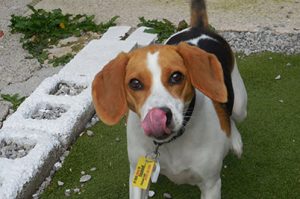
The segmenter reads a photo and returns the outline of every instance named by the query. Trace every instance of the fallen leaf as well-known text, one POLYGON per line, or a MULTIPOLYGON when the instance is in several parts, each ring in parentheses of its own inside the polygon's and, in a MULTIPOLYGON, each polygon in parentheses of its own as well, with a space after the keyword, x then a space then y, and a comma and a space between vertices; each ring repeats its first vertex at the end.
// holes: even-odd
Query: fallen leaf
POLYGON ((62 21, 59 25, 59 26, 61 29, 65 29, 65 25, 62 21))

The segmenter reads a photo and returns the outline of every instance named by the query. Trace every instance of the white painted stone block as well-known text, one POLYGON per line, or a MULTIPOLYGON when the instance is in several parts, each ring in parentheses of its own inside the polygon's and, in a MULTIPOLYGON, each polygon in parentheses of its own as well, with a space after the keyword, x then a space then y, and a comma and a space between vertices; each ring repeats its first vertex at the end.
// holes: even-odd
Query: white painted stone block
POLYGON ((143 47, 155 43, 153 42, 157 39, 157 35, 156 34, 152 34, 144 32, 147 28, 148 27, 140 27, 137 29, 132 33, 130 35, 126 40, 127 41, 133 41, 137 42, 137 43, 139 47, 143 47))
MULTIPOLYGON (((64 147, 68 146, 75 138, 84 128, 86 124, 94 114, 94 111, 91 96, 91 88, 90 86, 77 96, 72 97, 68 96, 56 96, 44 94, 41 87, 24 101, 14 114, 9 117, 3 124, 4 128, 30 129, 43 131, 50 135, 54 136, 61 142, 64 147), (53 119, 33 119, 36 117, 32 117, 39 112, 50 112, 46 109, 54 108, 59 106, 59 109, 63 109, 67 112, 59 113, 60 117, 53 119)), ((57 82, 53 81, 51 87, 57 82)), ((45 87, 46 83, 40 85, 45 87)))
POLYGON ((15 144, 19 147, 23 147, 27 146, 34 147, 29 150, 28 154, 20 158, 11 159, 5 158, 4 159, 3 154, 0 158, 0 199, 25 198, 30 198, 31 194, 35 191, 37 185, 42 182, 49 173, 56 159, 60 156, 61 152, 58 141, 53 137, 43 132, 24 129, 19 130, 7 128, 0 129, 0 143, 4 141, 8 143, 11 142, 11 145, 15 144))
POLYGON ((130 30, 132 28, 129 26, 114 26, 116 27, 111 27, 106 31, 108 32, 104 33, 102 37, 101 38, 101 39, 118 40, 122 40, 130 30))
POLYGON ((59 73, 63 75, 82 76, 87 76, 92 80, 97 72, 101 70, 104 65, 114 58, 121 52, 128 52, 136 47, 136 42, 132 41, 123 41, 111 40, 101 39, 99 40, 93 40, 74 57, 59 73))

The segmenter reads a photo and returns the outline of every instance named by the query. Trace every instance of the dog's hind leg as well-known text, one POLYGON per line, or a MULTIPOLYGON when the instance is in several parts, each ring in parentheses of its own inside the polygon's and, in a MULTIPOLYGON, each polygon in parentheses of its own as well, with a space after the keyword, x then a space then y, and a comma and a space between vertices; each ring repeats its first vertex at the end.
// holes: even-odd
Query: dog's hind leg
POLYGON ((236 60, 235 59, 235 64, 231 75, 234 93, 234 103, 233 107, 232 116, 231 116, 234 121, 239 122, 243 121, 246 118, 247 114, 247 94, 245 86, 240 74, 239 70, 236 64, 236 60))

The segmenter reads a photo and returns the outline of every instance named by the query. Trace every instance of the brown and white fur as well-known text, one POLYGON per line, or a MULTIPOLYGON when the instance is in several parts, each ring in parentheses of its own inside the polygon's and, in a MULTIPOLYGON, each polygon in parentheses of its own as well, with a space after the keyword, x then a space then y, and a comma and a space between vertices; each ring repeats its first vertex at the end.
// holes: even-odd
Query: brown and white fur
POLYGON ((127 127, 127 142, 130 167, 130 199, 141 199, 148 198, 147 192, 132 186, 132 180, 135 167, 140 156, 144 156, 154 151, 155 147, 153 141, 162 142, 172 139, 183 127, 185 113, 194 96, 196 101, 193 112, 182 135, 169 143, 164 144, 159 148, 161 173, 166 176, 175 183, 196 185, 201 189, 201 199, 221 199, 221 180, 220 175, 223 160, 230 149, 240 157, 242 153, 242 143, 240 134, 235 125, 235 121, 242 121, 246 116, 247 96, 244 84, 234 59, 233 54, 227 42, 218 35, 209 31, 205 5, 203 0, 192 0, 192 8, 191 27, 172 36, 167 40, 166 45, 153 45, 135 50, 129 53, 121 53, 104 67, 95 77, 92 90, 93 100, 96 111, 101 120, 108 125, 114 125, 126 114, 128 114, 127 127), (170 120, 166 125, 166 120, 170 120))

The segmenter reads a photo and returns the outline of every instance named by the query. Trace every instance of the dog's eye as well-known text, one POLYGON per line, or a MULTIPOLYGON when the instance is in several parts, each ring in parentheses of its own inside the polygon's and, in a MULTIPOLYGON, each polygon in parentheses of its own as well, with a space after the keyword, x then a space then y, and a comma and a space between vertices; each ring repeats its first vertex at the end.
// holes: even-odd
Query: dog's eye
POLYGON ((178 84, 181 83, 184 77, 184 76, 181 72, 177 71, 173 73, 172 73, 169 79, 169 83, 172 85, 178 84))
POLYGON ((137 79, 133 78, 135 79, 131 79, 129 83, 129 87, 133 90, 138 91, 138 90, 142 90, 144 87, 143 83, 137 79))

